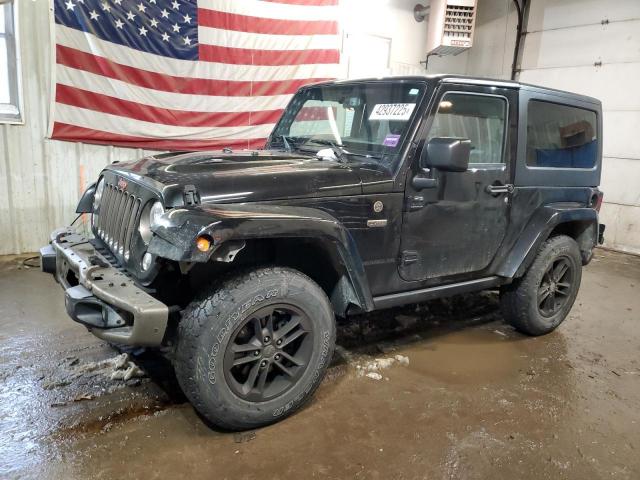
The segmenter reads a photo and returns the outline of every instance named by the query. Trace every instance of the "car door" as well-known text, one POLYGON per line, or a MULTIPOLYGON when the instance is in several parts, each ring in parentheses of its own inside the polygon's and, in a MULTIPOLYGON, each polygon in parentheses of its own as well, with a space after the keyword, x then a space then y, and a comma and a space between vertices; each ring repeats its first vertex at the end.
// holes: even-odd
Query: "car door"
POLYGON ((411 281, 435 279, 434 283, 440 283, 451 277, 461 278, 478 276, 487 269, 499 248, 507 229, 511 190, 510 180, 510 166, 515 155, 514 141, 517 123, 517 93, 516 89, 450 84, 442 84, 437 93, 419 138, 422 149, 431 139, 445 137, 465 138, 472 142, 468 169, 463 172, 447 172, 434 168, 421 170, 419 164, 421 148, 417 148, 406 182, 406 204, 403 220, 399 271, 402 278, 411 281), (412 178, 419 174, 435 179, 427 189, 413 186, 412 178))

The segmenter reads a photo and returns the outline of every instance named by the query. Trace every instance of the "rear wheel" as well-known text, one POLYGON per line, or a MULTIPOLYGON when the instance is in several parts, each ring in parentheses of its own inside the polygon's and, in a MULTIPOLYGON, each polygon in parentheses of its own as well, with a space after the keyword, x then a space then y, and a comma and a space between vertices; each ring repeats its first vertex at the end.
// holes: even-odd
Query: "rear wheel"
POLYGON ((175 366, 178 379, 186 395, 200 414, 217 426, 227 429, 238 430, 254 428, 272 423, 293 413, 309 399, 320 383, 332 355, 335 341, 335 322, 331 305, 322 289, 304 274, 295 270, 282 268, 263 268, 230 279, 214 291, 206 292, 186 309, 179 326, 175 366))
POLYGON ((542 245, 535 259, 523 277, 504 287, 501 291, 501 306, 505 319, 520 331, 529 335, 541 335, 554 331, 566 317, 574 304, 580 286, 582 265, 580 251, 575 241, 567 236, 561 235, 550 238, 542 245))

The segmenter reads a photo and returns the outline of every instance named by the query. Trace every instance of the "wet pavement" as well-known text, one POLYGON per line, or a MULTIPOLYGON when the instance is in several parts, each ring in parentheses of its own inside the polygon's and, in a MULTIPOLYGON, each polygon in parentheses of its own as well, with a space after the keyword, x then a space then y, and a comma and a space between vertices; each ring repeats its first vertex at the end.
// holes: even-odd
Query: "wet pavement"
POLYGON ((640 478, 640 258, 600 250, 584 273, 582 289, 568 320, 554 334, 528 339, 501 322, 495 293, 481 293, 363 316, 339 328, 339 347, 327 376, 312 402, 291 418, 264 429, 237 434, 214 431, 207 427, 183 398, 168 363, 154 353, 139 351, 121 352, 96 339, 65 316, 61 291, 53 279, 34 269, 19 266, 18 258, 0 258, 0 478, 166 478, 215 479, 312 478, 415 479, 547 478, 551 479, 640 478))

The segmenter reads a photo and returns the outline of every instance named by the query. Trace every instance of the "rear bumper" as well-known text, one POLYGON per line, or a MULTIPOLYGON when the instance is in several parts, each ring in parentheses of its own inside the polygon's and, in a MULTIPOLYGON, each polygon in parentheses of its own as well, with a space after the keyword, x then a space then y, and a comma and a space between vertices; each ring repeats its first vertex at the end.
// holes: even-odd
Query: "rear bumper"
POLYGON ((40 251, 42 271, 53 274, 65 291, 65 304, 67 312, 73 320, 84 325, 96 336, 107 341, 121 344, 145 346, 160 346, 166 330, 169 310, 165 304, 157 300, 135 284, 128 276, 111 265, 93 246, 87 238, 74 232, 70 229, 53 231, 50 245, 43 247, 40 251))

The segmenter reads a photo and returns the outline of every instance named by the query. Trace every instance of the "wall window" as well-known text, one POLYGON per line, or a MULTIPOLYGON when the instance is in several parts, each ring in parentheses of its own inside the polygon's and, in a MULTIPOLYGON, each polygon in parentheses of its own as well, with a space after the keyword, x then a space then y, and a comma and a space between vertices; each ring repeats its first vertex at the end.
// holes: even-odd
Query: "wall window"
POLYGON ((17 31, 17 2, 13 0, 2 0, 0 4, 0 123, 22 123, 22 118, 20 93, 20 72, 17 31))
POLYGON ((470 139, 471 143, 470 164, 500 164, 504 163, 505 126, 507 110, 506 100, 501 97, 455 93, 447 93, 442 98, 427 140, 438 137, 454 137, 470 139))
POLYGON ((595 112, 584 109, 535 100, 531 100, 528 105, 527 142, 527 165, 532 167, 555 168, 591 168, 595 165, 598 153, 597 130, 597 118, 595 112))

